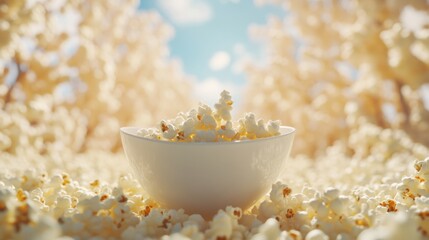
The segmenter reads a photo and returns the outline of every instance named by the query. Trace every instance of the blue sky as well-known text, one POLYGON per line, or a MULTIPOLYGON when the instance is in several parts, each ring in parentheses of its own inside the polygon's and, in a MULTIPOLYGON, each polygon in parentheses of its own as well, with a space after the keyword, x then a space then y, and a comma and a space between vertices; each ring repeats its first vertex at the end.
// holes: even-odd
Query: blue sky
POLYGON ((245 76, 239 69, 245 59, 260 59, 263 54, 263 48, 261 44, 251 40, 248 33, 248 29, 251 24, 261 25, 266 23, 270 15, 283 16, 284 12, 279 7, 267 5, 257 7, 253 1, 237 0, 216 0, 212 1, 204 0, 143 0, 140 4, 141 10, 154 10, 160 13, 166 22, 175 28, 175 35, 169 43, 171 56, 181 61, 184 71, 189 75, 194 76, 196 80, 196 96, 198 100, 212 104, 217 98, 217 91, 226 88, 239 98, 240 93, 245 83, 245 76))

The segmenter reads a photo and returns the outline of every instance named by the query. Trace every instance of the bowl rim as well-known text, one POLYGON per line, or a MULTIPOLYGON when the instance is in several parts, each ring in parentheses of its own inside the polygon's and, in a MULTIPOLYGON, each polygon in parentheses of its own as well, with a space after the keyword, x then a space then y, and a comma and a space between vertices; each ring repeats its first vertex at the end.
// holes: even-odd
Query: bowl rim
POLYGON ((141 140, 156 143, 164 144, 183 145, 221 145, 226 144, 224 145, 243 144, 248 144, 258 142, 268 141, 276 139, 285 137, 291 135, 296 132, 295 128, 290 126, 286 126, 282 125, 279 130, 284 129, 288 129, 289 131, 285 133, 281 133, 280 135, 272 136, 263 138, 259 138, 250 140, 246 140, 226 142, 178 142, 159 140, 147 138, 129 132, 126 130, 131 130, 131 129, 136 131, 142 127, 132 127, 134 126, 121 127, 120 130, 121 134, 127 135, 141 140))

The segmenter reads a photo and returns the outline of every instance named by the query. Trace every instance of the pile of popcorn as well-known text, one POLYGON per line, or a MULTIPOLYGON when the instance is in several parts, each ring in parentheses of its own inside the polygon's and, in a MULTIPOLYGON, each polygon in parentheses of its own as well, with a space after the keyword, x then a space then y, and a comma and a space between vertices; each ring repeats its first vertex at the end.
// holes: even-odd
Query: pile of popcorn
POLYGON ((273 121, 269 120, 266 124, 262 119, 256 120, 254 113, 247 113, 245 117, 236 121, 232 121, 231 113, 233 102, 230 93, 225 90, 221 92, 219 100, 214 106, 214 111, 207 105, 201 103, 197 110, 193 109, 186 113, 180 112, 176 118, 169 120, 162 120, 159 125, 159 128, 143 128, 138 131, 138 135, 148 138, 168 141, 185 142, 215 142, 230 141, 249 140, 259 138, 264 138, 279 135, 280 121, 273 121))
MULTIPOLYGON (((303 155, 295 156, 290 159, 285 174, 279 182, 273 184, 270 192, 250 209, 241 209, 235 206, 226 206, 210 218, 203 218, 199 213, 188 213, 180 209, 166 209, 150 198, 134 177, 128 174, 130 170, 123 153, 114 153, 92 149, 82 153, 74 153, 63 148, 49 150, 49 155, 41 155, 30 148, 17 148, 15 153, 2 152, 1 161, 7 168, 0 168, 0 239, 161 239, 166 240, 197 239, 250 239, 319 240, 336 239, 340 240, 359 239, 365 240, 386 239, 426 239, 429 235, 429 148, 415 142, 402 130, 386 129, 366 123, 350 135, 350 143, 340 142, 326 148, 326 153, 315 158, 303 155), (29 171, 21 166, 33 166, 29 171), (353 147, 353 155, 347 151, 353 147)), ((215 118, 216 127, 211 129, 221 130, 216 119, 225 124, 230 121, 231 99, 230 94, 224 90, 214 112, 203 106, 192 115, 202 121, 206 115, 215 118)), ((173 125, 174 121, 164 121, 166 127, 182 131, 183 124, 173 125)), ((245 117, 246 134, 255 133, 257 124, 253 121, 253 128, 247 126, 245 117)), ((159 138, 174 139, 163 135, 159 138)))
MULTIPOLYGON (((284 179, 274 184, 269 194, 250 209, 242 209, 232 206, 221 209, 212 218, 204 219, 201 215, 188 213, 180 209, 165 209, 161 207, 148 196, 135 178, 126 173, 130 171, 117 162, 126 161, 124 156, 109 157, 106 154, 102 160, 104 168, 121 173, 120 177, 100 173, 97 167, 93 166, 85 169, 68 166, 63 173, 55 172, 62 167, 54 169, 10 171, 2 169, 0 173, 0 239, 181 239, 286 239, 290 240, 347 239, 425 239, 429 232, 429 158, 423 158, 414 162, 412 160, 424 155, 429 156, 429 150, 425 148, 417 148, 412 151, 400 151, 385 160, 374 157, 362 159, 350 158, 340 151, 338 145, 328 149, 328 156, 316 160, 306 157, 296 157, 292 159, 284 179)), ((96 157, 88 155, 77 158, 72 164, 90 164, 96 157)), ((14 159, 22 164, 25 159, 14 159)), ((49 166, 52 162, 46 161, 44 165, 49 166)))

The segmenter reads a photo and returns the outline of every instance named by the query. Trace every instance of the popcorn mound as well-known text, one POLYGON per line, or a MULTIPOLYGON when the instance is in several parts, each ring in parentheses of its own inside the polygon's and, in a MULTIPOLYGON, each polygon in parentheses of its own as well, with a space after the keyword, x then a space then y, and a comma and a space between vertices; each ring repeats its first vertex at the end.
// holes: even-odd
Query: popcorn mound
MULTIPOLYGON (((410 148, 404 148, 409 142, 405 139, 389 137, 388 140, 396 146, 394 150, 387 148, 379 154, 362 158, 348 157, 339 144, 327 149, 327 155, 316 160, 301 156, 291 159, 289 168, 285 179, 273 185, 270 194, 250 210, 245 212, 233 206, 222 209, 211 219, 204 219, 199 215, 189 215, 179 209, 162 209, 146 195, 136 179, 126 174, 130 171, 117 162, 126 160, 122 154, 106 154, 97 159, 100 154, 83 154, 67 162, 66 166, 54 166, 55 162, 46 158, 46 170, 9 171, 0 170, 0 239, 88 239, 94 237, 100 239, 295 239, 425 239, 429 230, 429 157, 429 149, 417 144, 410 148), (58 169, 67 169, 68 173, 58 173, 58 169), (97 167, 93 162, 103 162, 97 167), (118 171, 123 175, 117 176, 118 171)), ((18 167, 41 164, 29 157, 11 157, 9 163, 18 167)), ((373 147, 388 146, 387 142, 380 141, 373 147)), ((378 129, 378 135, 388 135, 384 130, 378 129)), ((360 138, 363 142, 367 134, 361 134, 360 138)))
POLYGON ((254 113, 248 113, 241 119, 236 122, 232 120, 231 114, 233 102, 230 93, 225 90, 220 95, 220 100, 214 105, 215 111, 205 104, 200 104, 198 110, 193 109, 186 113, 179 113, 176 118, 169 120, 162 120, 157 128, 140 129, 138 132, 139 135, 147 138, 167 141, 184 142, 216 142, 231 141, 250 140, 260 138, 264 138, 279 135, 280 121, 269 121, 265 124, 262 119, 256 121, 254 113))

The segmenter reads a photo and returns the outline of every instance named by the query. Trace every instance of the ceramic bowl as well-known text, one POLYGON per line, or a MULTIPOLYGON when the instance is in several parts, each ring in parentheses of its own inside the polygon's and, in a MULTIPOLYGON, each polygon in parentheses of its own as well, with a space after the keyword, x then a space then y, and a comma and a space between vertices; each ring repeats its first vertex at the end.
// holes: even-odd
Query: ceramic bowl
POLYGON ((246 209, 250 207, 270 190, 272 184, 276 182, 285 169, 295 133, 295 128, 283 126, 280 129, 281 134, 277 136, 253 140, 230 142, 172 142, 149 139, 137 135, 138 127, 124 127, 120 129, 123 148, 135 175, 147 193, 163 207, 176 209, 183 208, 188 213, 196 213, 208 216, 213 214, 229 205, 246 209))

